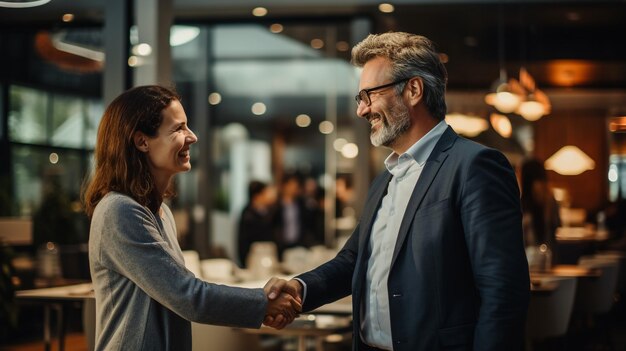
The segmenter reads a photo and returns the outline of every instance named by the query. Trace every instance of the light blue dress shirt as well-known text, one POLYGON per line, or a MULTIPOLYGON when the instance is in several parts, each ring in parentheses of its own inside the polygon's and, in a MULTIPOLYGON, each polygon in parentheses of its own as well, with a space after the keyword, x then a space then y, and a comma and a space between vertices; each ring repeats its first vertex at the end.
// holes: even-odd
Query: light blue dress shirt
POLYGON ((446 121, 441 121, 425 135, 401 155, 394 153, 390 154, 385 161, 386 168, 392 175, 386 194, 378 211, 373 225, 369 243, 370 255, 366 277, 366 289, 361 306, 362 310, 361 329, 361 337, 365 343, 378 348, 389 350, 393 350, 390 320, 388 288, 387 283, 393 254, 401 223, 412 193, 427 160, 439 139, 447 127, 446 121))

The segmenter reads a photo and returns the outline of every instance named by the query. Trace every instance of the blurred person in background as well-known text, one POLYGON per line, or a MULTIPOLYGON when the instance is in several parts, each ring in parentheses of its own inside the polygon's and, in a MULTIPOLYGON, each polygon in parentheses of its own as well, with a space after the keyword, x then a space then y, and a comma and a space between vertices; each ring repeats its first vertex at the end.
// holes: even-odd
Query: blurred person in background
POLYGON ((292 321, 301 305, 294 298, 269 288, 277 283, 272 279, 264 289, 244 289, 209 283, 199 279, 187 269, 176 235, 175 223, 169 207, 163 203, 164 199, 173 196, 172 181, 175 174, 191 170, 190 146, 197 141, 196 135, 189 129, 186 116, 177 94, 172 90, 158 86, 141 86, 129 90, 117 97, 106 109, 98 129, 95 152, 95 170, 84 196, 86 212, 91 218, 89 245, 90 268, 96 300, 96 350, 191 350, 191 322, 252 328, 259 328, 266 315, 280 315, 280 319, 292 321))
POLYGON ((276 192, 274 187, 259 181, 251 181, 248 187, 248 191, 249 201, 243 210, 240 219, 238 229, 238 251, 240 264, 241 268, 246 266, 246 259, 250 250, 252 243, 262 241, 274 241, 274 234, 273 227, 276 208, 276 192))
POLYGON ((309 238, 310 228, 306 228, 306 209, 302 195, 302 184, 299 176, 295 174, 289 174, 284 177, 281 183, 279 194, 278 210, 275 222, 276 242, 278 247, 279 255, 282 259, 282 254, 284 250, 298 246, 309 246, 309 238))
POLYGON ((551 257, 546 267, 558 263, 558 248, 556 238, 556 229, 560 226, 559 207, 547 180, 547 176, 543 164, 539 159, 526 159, 522 164, 521 171, 521 197, 523 216, 523 228, 526 247, 535 247, 539 248, 543 244, 547 245, 541 250, 549 250, 551 257))

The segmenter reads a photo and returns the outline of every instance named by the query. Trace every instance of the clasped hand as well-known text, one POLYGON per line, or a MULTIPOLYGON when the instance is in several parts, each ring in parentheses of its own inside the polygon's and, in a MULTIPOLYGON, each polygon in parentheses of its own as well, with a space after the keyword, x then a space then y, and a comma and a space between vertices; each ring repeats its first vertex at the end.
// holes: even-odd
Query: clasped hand
POLYGON ((299 282, 294 280, 288 281, 274 277, 269 280, 264 287, 264 291, 268 299, 268 305, 263 323, 271 328, 281 329, 292 322, 302 311, 302 287, 299 282))

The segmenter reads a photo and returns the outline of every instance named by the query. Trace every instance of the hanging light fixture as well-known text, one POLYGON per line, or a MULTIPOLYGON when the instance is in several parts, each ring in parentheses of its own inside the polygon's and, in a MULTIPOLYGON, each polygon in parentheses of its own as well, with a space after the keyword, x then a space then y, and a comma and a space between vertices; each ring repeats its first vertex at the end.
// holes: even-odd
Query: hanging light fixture
POLYGON ((520 115, 525 119, 529 121, 535 121, 539 119, 550 112, 551 105, 548 96, 537 88, 534 78, 530 74, 524 67, 520 68, 519 82, 521 86, 525 91, 526 99, 520 103, 515 112, 520 115))
POLYGON ((511 89, 510 82, 507 77, 504 61, 505 40, 504 39, 504 24, 502 4, 499 5, 498 20, 498 50, 499 72, 499 78, 491 85, 491 92, 485 96, 485 102, 490 105, 494 106, 497 110, 503 113, 510 113, 515 111, 522 100, 520 96, 514 93, 511 89))
POLYGON ((488 124, 486 120, 478 116, 459 113, 446 114, 445 119, 446 123, 450 125, 454 131, 462 135, 469 137, 474 137, 478 135, 484 131, 488 129, 488 124))
POLYGON ((504 138, 510 138, 512 134, 512 125, 508 117, 502 114, 492 113, 490 116, 490 122, 492 126, 497 133, 504 138))
POLYGON ((545 161, 544 166, 546 170, 552 170, 562 175, 577 175, 589 170, 593 170, 595 167, 595 161, 580 149, 573 145, 568 145, 563 147, 545 161))

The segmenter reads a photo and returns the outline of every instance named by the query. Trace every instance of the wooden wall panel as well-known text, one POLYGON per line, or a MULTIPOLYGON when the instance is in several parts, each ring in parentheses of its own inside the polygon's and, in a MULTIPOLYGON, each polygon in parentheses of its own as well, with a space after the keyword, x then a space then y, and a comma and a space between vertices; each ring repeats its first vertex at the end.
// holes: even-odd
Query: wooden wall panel
POLYGON ((580 148, 596 162, 595 169, 575 176, 564 176, 552 171, 548 171, 548 179, 553 186, 566 188, 571 196, 571 206, 577 208, 583 208, 592 213, 604 207, 607 202, 607 194, 608 148, 606 122, 606 110, 579 110, 573 111, 556 112, 534 123, 535 146, 534 155, 544 161, 565 145, 571 144, 580 148))

